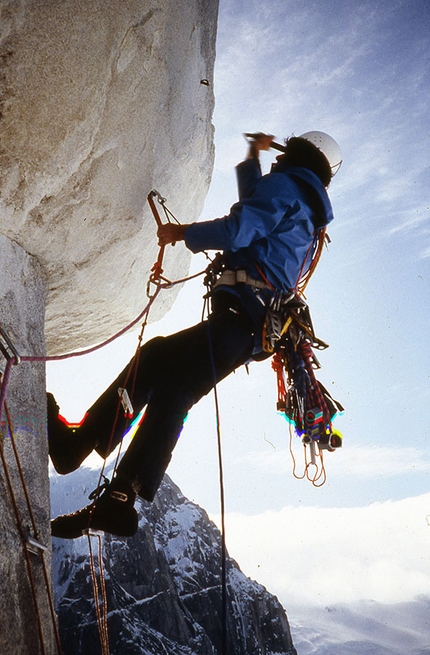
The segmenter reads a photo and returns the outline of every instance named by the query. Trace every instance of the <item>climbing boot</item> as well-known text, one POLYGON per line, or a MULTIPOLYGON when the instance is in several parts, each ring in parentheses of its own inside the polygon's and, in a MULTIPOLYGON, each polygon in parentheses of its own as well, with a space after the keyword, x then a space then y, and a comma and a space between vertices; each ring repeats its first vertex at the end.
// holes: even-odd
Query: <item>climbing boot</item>
POLYGON ((111 483, 107 483, 91 494, 90 498, 95 495, 93 503, 80 510, 70 514, 60 516, 51 521, 51 534, 55 537, 67 539, 73 539, 81 536, 88 530, 103 531, 117 536, 130 537, 136 533, 138 526, 138 516, 134 506, 136 495, 132 488, 127 482, 114 479, 111 483))
POLYGON ((59 416, 59 408, 52 393, 47 393, 48 436, 49 454, 55 470, 60 474, 64 475, 77 469, 88 455, 92 452, 96 444, 95 439, 88 435, 81 427, 73 428, 69 427, 63 422, 59 416))

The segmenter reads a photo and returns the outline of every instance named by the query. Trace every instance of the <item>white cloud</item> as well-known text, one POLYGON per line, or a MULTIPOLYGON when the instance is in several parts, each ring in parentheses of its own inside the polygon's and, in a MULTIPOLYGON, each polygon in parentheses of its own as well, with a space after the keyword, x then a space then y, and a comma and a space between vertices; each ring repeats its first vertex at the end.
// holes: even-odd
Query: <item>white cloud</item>
POLYGON ((372 478, 389 477, 399 475, 430 471, 430 461, 428 453, 412 447, 404 447, 376 446, 366 447, 353 446, 349 448, 348 456, 341 462, 335 462, 331 470, 334 476, 340 474, 350 476, 350 475, 362 478, 372 478))
POLYGON ((427 594, 430 587, 430 518, 430 493, 423 496, 395 502, 388 502, 352 509, 301 507, 286 507, 277 512, 271 511, 258 515, 228 514, 226 518, 227 545, 231 556, 237 560, 246 574, 266 586, 287 607, 292 604, 323 604, 351 602, 362 599, 371 599, 382 602, 398 602, 410 600, 420 594, 427 594))
MULTIPOLYGON (((422 227, 426 227, 428 224, 430 210, 426 199, 413 207, 399 211, 397 215, 397 221, 395 225, 389 229, 389 233, 392 234, 422 227)), ((428 234, 425 235, 428 239, 428 234)))
POLYGON ((420 257, 421 259, 425 259, 430 258, 430 246, 429 246, 423 250, 420 254, 420 257))
MULTIPOLYGON (((350 445, 346 448, 337 450, 334 454, 324 454, 325 465, 329 470, 330 476, 353 477, 368 480, 430 471, 430 454, 413 447, 394 447, 377 445, 365 447, 350 445)), ((283 473, 291 470, 291 456, 289 450, 286 448, 282 450, 268 450, 264 452, 250 452, 243 455, 243 461, 254 462, 261 468, 274 473, 283 473)), ((294 445, 294 452, 299 468, 303 458, 302 453, 303 447, 299 443, 294 445)))

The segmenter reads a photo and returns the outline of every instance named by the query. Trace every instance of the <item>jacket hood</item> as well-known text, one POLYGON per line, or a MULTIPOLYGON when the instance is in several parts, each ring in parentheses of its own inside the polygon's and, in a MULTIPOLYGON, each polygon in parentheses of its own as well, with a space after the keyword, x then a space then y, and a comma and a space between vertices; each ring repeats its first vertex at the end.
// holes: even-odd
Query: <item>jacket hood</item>
POLYGON ((292 179, 301 187, 306 190, 306 193, 313 199, 313 208, 315 212, 316 219, 314 221, 315 228, 319 228, 327 226, 334 218, 333 212, 330 200, 326 189, 318 176, 308 169, 303 167, 289 166, 277 168, 275 164, 271 171, 278 173, 287 175, 292 179))

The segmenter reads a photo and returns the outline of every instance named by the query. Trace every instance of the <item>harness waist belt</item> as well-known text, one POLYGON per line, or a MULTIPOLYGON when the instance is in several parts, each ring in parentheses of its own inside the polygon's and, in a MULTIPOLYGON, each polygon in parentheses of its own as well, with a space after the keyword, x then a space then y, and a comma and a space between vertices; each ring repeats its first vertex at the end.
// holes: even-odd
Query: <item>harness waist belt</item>
POLYGON ((244 284, 260 289, 272 289, 269 285, 263 281, 252 278, 245 270, 239 270, 235 271, 231 270, 224 270, 216 282, 213 288, 215 288, 221 285, 231 286, 235 286, 237 284, 244 284))

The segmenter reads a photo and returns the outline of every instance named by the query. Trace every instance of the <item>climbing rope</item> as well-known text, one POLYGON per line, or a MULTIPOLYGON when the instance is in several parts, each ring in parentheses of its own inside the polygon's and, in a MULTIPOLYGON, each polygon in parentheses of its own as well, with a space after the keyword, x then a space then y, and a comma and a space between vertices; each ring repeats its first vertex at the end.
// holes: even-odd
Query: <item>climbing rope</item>
POLYGON ((302 297, 304 297, 304 292, 320 260, 324 246, 330 242, 330 238, 327 233, 325 227, 319 229, 315 237, 315 242, 311 245, 310 250, 306 256, 298 278, 298 282, 296 286, 296 292, 302 297), (310 264, 306 272, 303 271, 312 248, 313 250, 310 264))
MULTIPOLYGON (((89 544, 90 564, 97 621, 101 647, 103 655, 109 655, 108 622, 107 624, 108 613, 107 598, 103 564, 102 546, 100 535, 95 534, 88 525, 87 535, 89 544), (99 579, 98 581, 91 540, 92 536, 98 536, 98 571, 99 579)), ((151 271, 147 286, 147 294, 150 300, 146 309, 140 316, 145 315, 138 338, 136 350, 128 368, 125 379, 122 384, 125 390, 131 378, 130 396, 131 404, 134 394, 136 377, 143 334, 148 322, 149 309, 162 288, 168 288, 202 274, 204 272, 172 282, 163 276, 163 260, 165 247, 161 245, 157 259, 151 271), (155 287, 155 291, 151 294, 151 285, 155 287)), ((148 196, 148 201, 154 216, 157 226, 162 224, 154 199, 158 198, 158 202, 162 205, 167 218, 174 215, 167 208, 165 199, 154 189, 148 196)), ((102 489, 102 480, 106 478, 104 474, 106 463, 104 459, 100 472, 97 487, 91 496, 93 500, 93 507, 102 489)), ((115 432, 121 409, 121 400, 119 396, 115 417, 112 425, 108 448, 109 452, 115 432)), ((112 474, 114 478, 120 457, 122 446, 122 440, 118 448, 112 474)), ((126 411, 128 421, 126 429, 127 430, 134 413, 126 411)), ((91 512, 89 512, 89 521, 91 516, 91 512)))
MULTIPOLYGON (((18 530, 22 543, 37 622, 37 626, 41 650, 43 655, 47 653, 40 607, 30 554, 39 555, 41 560, 43 576, 53 630, 58 654, 62 653, 50 583, 45 557, 46 547, 41 544, 27 486, 23 472, 17 447, 11 418, 5 397, 3 407, 6 418, 6 426, 10 441, 17 471, 24 497, 33 535, 25 528, 9 470, 9 466, 4 453, 3 443, 0 447, 0 457, 5 477, 6 484, 11 502, 18 530)), ((3 392, 4 389, 4 380, 0 373, 0 385, 3 392)))
MULTIPOLYGON (((21 355, 16 363, 20 361, 33 362, 39 362, 58 361, 90 354, 105 347, 123 335, 136 325, 143 320, 146 325, 150 310, 161 290, 168 289, 204 275, 206 269, 192 275, 177 279, 173 281, 167 278, 162 275, 163 271, 162 265, 164 253, 164 246, 161 246, 159 252, 156 263, 152 267, 147 287, 148 302, 138 316, 116 333, 101 343, 86 349, 67 353, 59 355, 45 356, 21 355), (155 286, 154 293, 150 292, 150 285, 155 286)), ((166 216, 170 217, 174 217, 173 213, 165 206, 166 201, 157 191, 153 190, 148 196, 151 208, 154 207, 157 225, 162 223, 155 205, 154 197, 158 198, 164 209, 166 216)))
MULTIPOLYGON (((160 246, 158 256, 156 262, 152 268, 147 287, 147 293, 150 299, 149 303, 145 309, 138 318, 144 316, 144 320, 142 324, 135 352, 129 366, 123 386, 126 387, 130 379, 132 380, 130 394, 131 403, 133 400, 141 344, 143 339, 143 335, 148 322, 149 314, 149 310, 160 291, 188 281, 202 275, 206 272, 204 270, 190 276, 171 281, 163 276, 163 261, 165 246, 160 246), (155 290, 153 294, 150 293, 150 285, 154 286, 155 290)), ((179 223, 178 219, 174 215, 171 210, 167 207, 165 198, 157 191, 154 189, 148 194, 147 199, 156 223, 158 227, 162 225, 162 221, 155 202, 155 198, 163 209, 166 218, 170 223, 172 219, 179 223)), ((119 398, 115 418, 111 430, 109 446, 112 442, 119 417, 121 408, 121 402, 119 398)), ((118 449, 113 471, 113 475, 115 474, 121 453, 122 441, 118 449)), ((99 488, 104 477, 105 461, 101 470, 97 489, 99 488)), ((127 427, 128 428, 131 422, 132 416, 128 415, 130 422, 127 427)), ((121 334, 128 329, 128 326, 121 331, 121 334)), ((116 338, 116 335, 109 340, 109 342, 116 338)), ((137 323, 137 319, 134 319, 133 325, 137 323)), ((106 344, 100 344, 101 347, 106 344)))
POLYGON ((7 333, 0 323, 0 351, 3 355, 6 361, 6 366, 3 375, 0 388, 0 422, 1 422, 6 393, 12 366, 20 363, 20 358, 18 353, 7 333))
MULTIPOLYGON (((23 362, 36 362, 59 361, 92 353, 104 347, 123 335, 143 319, 142 326, 135 354, 127 376, 127 381, 134 370, 132 386, 134 391, 135 374, 143 333, 148 321, 149 312, 158 295, 162 289, 169 288, 203 275, 204 271, 193 275, 172 281, 164 277, 162 267, 164 248, 160 248, 159 254, 150 275, 147 287, 148 302, 139 315, 117 333, 96 346, 75 352, 52 356, 19 355, 7 333, 0 324, 0 351, 6 359, 6 365, 3 374, 0 373, 0 422, 5 411, 12 445, 31 521, 34 537, 27 536, 22 521, 3 449, 0 446, 0 457, 5 473, 6 482, 17 522, 18 530, 23 543, 27 566, 37 618, 39 636, 43 655, 46 653, 36 588, 29 553, 41 550, 45 581, 47 586, 49 605, 53 623, 58 652, 61 655, 61 647, 45 561, 43 555, 43 548, 37 537, 37 528, 31 507, 30 499, 15 443, 10 416, 7 409, 6 396, 12 367, 23 362)), ((107 602, 100 537, 99 538, 98 573, 101 580, 98 584, 91 539, 94 534, 88 533, 90 562, 95 600, 95 604, 102 651, 102 655, 109 655, 109 648, 107 622, 107 602)), ((168 220, 174 216, 166 206, 166 201, 157 191, 152 191, 147 198, 158 224, 162 224, 153 199, 158 199, 168 220)), ((112 439, 122 402, 119 400, 116 420, 112 430, 112 439)), ((100 475, 98 487, 100 487, 104 471, 105 462, 100 475)), ((120 453, 118 452, 115 469, 120 453)))
POLYGON ((101 535, 88 529, 87 533, 90 557, 90 566, 96 615, 98 627, 102 655, 109 655, 110 651, 109 646, 108 623, 108 608, 106 587, 103 564, 103 553, 101 535), (94 537, 97 539, 98 547, 98 564, 100 583, 97 576, 91 538, 94 537))
POLYGON ((223 464, 222 449, 221 426, 219 401, 217 387, 217 379, 210 330, 210 324, 208 320, 207 326, 209 349, 210 359, 214 384, 213 389, 215 409, 217 444, 219 475, 220 499, 221 531, 221 624, 222 628, 221 635, 221 655, 226 655, 227 651, 227 556, 226 541, 225 518, 225 502, 224 483, 223 464))

